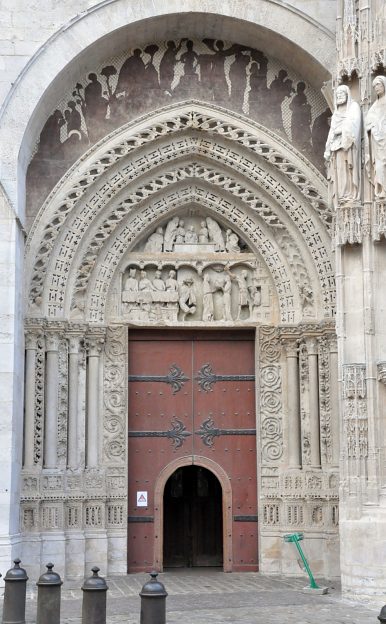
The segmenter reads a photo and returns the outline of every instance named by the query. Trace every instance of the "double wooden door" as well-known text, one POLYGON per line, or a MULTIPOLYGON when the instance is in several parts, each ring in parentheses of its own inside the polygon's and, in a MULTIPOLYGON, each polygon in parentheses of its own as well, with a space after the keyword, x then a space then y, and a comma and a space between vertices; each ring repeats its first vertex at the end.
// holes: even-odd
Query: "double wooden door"
POLYGON ((236 570, 257 570, 257 524, 255 384, 254 336, 249 332, 188 332, 143 330, 130 332, 129 363, 128 464, 128 572, 134 572, 148 569, 155 564, 154 551, 155 539, 161 539, 154 532, 154 518, 162 511, 154 506, 154 490, 161 473, 169 465, 179 458, 183 464, 200 465, 200 458, 212 460, 226 475, 231 485, 231 499, 216 506, 209 521, 209 507, 197 500, 190 503, 190 513, 196 514, 193 524, 189 521, 194 534, 185 531, 186 543, 181 545, 181 536, 175 535, 175 550, 171 539, 173 516, 170 512, 170 505, 175 506, 175 514, 186 514, 186 494, 193 499, 197 483, 192 485, 192 480, 199 477, 184 472, 185 494, 180 498, 181 505, 170 500, 170 491, 165 487, 164 539, 165 543, 164 559, 168 562, 184 565, 219 565, 222 553, 218 546, 223 525, 220 517, 216 523, 213 513, 219 514, 227 502, 232 508, 232 556, 231 569, 236 570), (212 537, 204 534, 198 537, 198 527, 206 525, 212 537))

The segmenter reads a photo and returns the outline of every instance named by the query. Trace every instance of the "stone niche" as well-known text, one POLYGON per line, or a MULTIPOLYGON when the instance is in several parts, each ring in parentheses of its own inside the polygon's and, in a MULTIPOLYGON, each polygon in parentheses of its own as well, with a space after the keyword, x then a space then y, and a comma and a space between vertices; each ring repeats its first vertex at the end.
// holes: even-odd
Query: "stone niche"
POLYGON ((277 321, 278 308, 275 290, 268 271, 263 263, 248 247, 233 230, 218 223, 213 217, 194 214, 173 217, 157 227, 128 255, 119 286, 116 290, 119 294, 113 315, 137 324, 205 324, 263 323, 277 321))

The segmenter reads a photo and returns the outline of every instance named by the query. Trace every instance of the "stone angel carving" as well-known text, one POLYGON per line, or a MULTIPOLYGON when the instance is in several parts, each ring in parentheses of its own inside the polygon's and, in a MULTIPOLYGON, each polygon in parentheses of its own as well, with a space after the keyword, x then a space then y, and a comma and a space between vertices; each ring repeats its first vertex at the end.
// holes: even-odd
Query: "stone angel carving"
POLYGON ((331 121, 331 125, 327 140, 324 157, 327 162, 328 176, 332 193, 332 197, 335 208, 341 203, 354 202, 359 200, 360 188, 360 168, 359 164, 361 129, 361 114, 359 104, 352 100, 350 89, 345 85, 341 85, 336 89, 335 100, 335 109, 331 121))
POLYGON ((386 200, 386 77, 382 76, 377 76, 373 81, 373 87, 376 94, 377 98, 370 108, 365 118, 366 140, 366 167, 370 181, 374 188, 374 194, 377 199, 386 200))

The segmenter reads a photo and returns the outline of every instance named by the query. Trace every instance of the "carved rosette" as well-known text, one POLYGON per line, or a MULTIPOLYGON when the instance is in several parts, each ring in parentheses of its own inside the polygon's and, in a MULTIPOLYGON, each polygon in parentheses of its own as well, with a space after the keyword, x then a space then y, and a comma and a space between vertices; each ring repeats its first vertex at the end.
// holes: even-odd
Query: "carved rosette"
POLYGON ((126 435, 125 431, 127 374, 126 366, 127 356, 127 329, 122 326, 108 328, 106 336, 104 368, 104 431, 103 446, 105 459, 108 464, 120 464, 125 462, 126 435))
POLYGON ((283 452, 282 417, 282 373, 280 363, 280 355, 281 353, 280 344, 276 330, 268 327, 262 327, 260 331, 261 342, 260 347, 260 387, 261 405, 260 403, 261 418, 262 460, 264 464, 277 462, 282 456, 283 452))
POLYGON ((343 388, 344 410, 343 422, 344 424, 344 438, 345 436, 343 451, 347 458, 354 460, 368 458, 368 424, 367 405, 366 398, 367 394, 366 387, 366 368, 365 364, 349 364, 343 366, 343 388))

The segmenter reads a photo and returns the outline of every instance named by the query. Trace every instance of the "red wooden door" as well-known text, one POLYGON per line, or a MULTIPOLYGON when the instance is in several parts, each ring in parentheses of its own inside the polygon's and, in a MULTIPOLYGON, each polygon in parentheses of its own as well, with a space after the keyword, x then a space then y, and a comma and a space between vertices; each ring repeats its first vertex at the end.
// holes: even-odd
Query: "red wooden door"
MULTIPOLYGON (((202 456, 213 460, 226 472, 232 485, 233 520, 232 525, 233 547, 232 570, 257 570, 257 505, 254 364, 254 339, 250 332, 189 332, 131 331, 129 354, 128 479, 128 572, 148 570, 154 564, 154 486, 163 468, 179 457, 202 456), (140 492, 144 492, 145 506, 141 506, 140 492)), ((196 519, 196 526, 200 526, 200 519, 196 519)), ((181 508, 177 513, 186 514, 181 508)), ((201 553, 199 561, 205 560, 201 553)), ((190 560, 195 561, 194 553, 190 560)))

